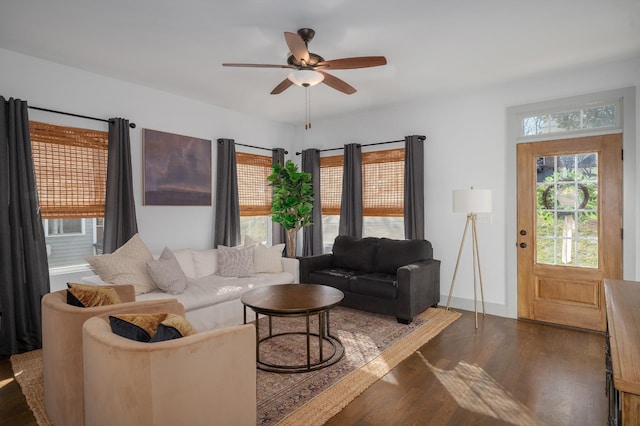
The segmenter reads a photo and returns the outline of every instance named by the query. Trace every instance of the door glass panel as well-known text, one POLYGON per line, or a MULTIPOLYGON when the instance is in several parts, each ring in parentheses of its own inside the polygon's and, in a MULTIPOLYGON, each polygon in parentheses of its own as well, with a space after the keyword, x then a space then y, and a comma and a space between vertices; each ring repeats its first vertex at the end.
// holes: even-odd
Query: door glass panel
POLYGON ((542 157, 537 159, 536 167, 537 175, 536 254, 537 263, 541 264, 562 265, 593 268, 598 268, 598 240, 599 236, 598 207, 598 153, 542 157))

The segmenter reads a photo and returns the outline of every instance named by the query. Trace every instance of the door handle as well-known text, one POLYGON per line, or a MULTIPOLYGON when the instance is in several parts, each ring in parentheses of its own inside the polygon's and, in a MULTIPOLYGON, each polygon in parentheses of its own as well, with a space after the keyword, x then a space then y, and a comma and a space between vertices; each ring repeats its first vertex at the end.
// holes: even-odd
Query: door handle
POLYGON ((527 233, 527 231, 523 229, 521 230, 520 231, 520 235, 525 236, 527 233))
POLYGON ((522 242, 519 244, 520 248, 526 248, 527 246, 528 245, 524 242, 522 242))

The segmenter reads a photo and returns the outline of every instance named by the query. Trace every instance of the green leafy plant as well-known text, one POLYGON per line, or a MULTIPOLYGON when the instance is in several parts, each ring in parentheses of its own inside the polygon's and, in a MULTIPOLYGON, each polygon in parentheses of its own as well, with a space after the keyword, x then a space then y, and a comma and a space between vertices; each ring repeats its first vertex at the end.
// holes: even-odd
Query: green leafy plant
POLYGON ((313 194, 313 189, 311 183, 311 174, 299 171, 297 165, 288 159, 284 166, 277 164, 272 167, 272 174, 266 177, 273 189, 273 195, 271 206, 272 221, 280 224, 286 232, 287 238, 287 257, 295 257, 296 236, 298 231, 303 227, 311 225, 313 194))

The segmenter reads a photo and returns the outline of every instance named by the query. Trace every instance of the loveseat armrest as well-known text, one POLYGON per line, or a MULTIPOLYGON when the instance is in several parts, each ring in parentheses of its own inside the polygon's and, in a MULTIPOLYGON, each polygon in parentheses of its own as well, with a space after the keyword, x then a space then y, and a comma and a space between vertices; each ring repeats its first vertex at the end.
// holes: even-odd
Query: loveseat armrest
POLYGON ((440 300, 440 260, 433 259, 429 260, 424 260, 400 267, 397 274, 398 284, 398 308, 397 319, 403 322, 410 322, 414 316, 430 307, 438 304, 440 300))
POLYGON ((309 283, 309 274, 315 271, 330 268, 332 263, 333 254, 329 253, 325 254, 303 257, 299 257, 300 283, 309 283))
POLYGON ((282 257, 281 260, 283 271, 293 274, 294 278, 293 283, 300 283, 299 266, 299 259, 295 258, 282 257))

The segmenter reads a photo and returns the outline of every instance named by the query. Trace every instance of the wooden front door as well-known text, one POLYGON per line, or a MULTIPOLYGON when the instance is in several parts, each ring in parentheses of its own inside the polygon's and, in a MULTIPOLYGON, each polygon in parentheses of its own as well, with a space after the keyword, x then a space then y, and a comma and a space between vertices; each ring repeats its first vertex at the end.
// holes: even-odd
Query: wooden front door
POLYGON ((522 318, 600 331, 605 330, 604 278, 620 279, 622 275, 622 134, 604 135, 519 144, 517 148, 518 228, 518 316, 522 318))

